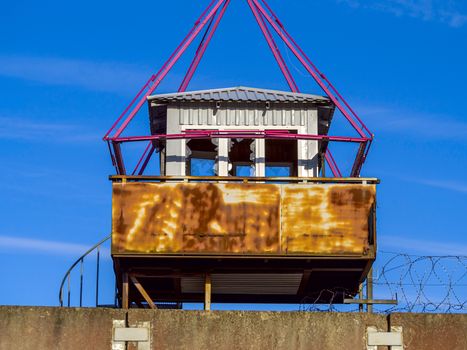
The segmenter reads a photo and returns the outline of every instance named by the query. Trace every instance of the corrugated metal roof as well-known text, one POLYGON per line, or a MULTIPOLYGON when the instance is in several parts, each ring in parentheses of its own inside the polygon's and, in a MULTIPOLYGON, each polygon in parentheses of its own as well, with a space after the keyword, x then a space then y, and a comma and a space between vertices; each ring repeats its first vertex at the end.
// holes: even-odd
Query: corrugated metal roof
POLYGON ((255 88, 245 87, 233 87, 231 88, 215 89, 198 91, 194 91, 178 93, 162 94, 149 96, 147 100, 164 102, 173 101, 226 101, 255 102, 262 101, 274 103, 295 103, 299 102, 320 103, 330 104, 330 99, 326 97, 317 95, 290 92, 255 88))

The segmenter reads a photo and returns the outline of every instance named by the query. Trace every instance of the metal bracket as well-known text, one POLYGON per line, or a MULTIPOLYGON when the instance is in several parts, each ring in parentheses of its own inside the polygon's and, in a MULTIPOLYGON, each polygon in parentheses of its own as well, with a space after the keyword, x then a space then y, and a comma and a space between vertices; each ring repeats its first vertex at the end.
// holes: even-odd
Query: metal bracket
POLYGON ((355 299, 348 298, 344 299, 344 304, 348 304, 371 305, 396 305, 398 304, 398 300, 390 299, 355 299))
POLYGON ((389 346, 391 350, 403 350, 404 348, 403 344, 402 327, 391 327, 391 332, 384 332, 378 331, 377 327, 367 327, 367 350, 378 350, 378 346, 389 346))
POLYGON ((137 327, 125 327, 125 320, 113 320, 112 346, 112 350, 125 350, 127 342, 137 343, 137 350, 151 350, 150 327, 150 322, 144 322, 138 323, 137 327))

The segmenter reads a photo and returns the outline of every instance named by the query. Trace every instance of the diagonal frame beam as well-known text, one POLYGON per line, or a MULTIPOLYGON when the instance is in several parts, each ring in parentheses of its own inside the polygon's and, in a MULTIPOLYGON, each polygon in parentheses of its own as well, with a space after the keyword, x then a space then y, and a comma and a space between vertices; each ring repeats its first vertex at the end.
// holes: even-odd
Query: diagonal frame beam
POLYGON ((162 81, 167 75, 193 41, 214 15, 223 3, 226 0, 217 0, 213 8, 209 12, 204 19, 195 23, 194 30, 190 31, 185 41, 173 54, 156 76, 155 76, 152 84, 133 109, 117 130, 112 138, 118 138, 126 128, 137 113, 146 102, 148 96, 152 94, 162 81))
POLYGON ((265 22, 264 17, 260 12, 252 0, 247 0, 249 6, 272 52, 292 92, 300 92, 300 91, 280 51, 272 35, 265 22))
POLYGON ((161 73, 172 59, 173 59, 175 55, 181 48, 186 42, 191 35, 212 6, 213 6, 216 0, 211 0, 211 2, 208 6, 203 12, 197 20, 187 35, 178 46, 169 58, 163 65, 157 73, 158 74, 153 74, 142 88, 113 124, 102 139, 107 140, 110 140, 110 135, 115 129, 121 121, 128 113, 139 98, 161 73))
POLYGON ((130 278, 133 284, 148 304, 151 309, 157 309, 157 308, 156 304, 152 301, 149 295, 143 287, 135 276, 130 274, 130 278))
MULTIPOLYGON (((231 0, 223 0, 225 1, 222 8, 213 25, 212 28, 208 28, 207 37, 201 42, 200 46, 196 52, 195 56, 186 74, 178 91, 181 92, 185 92, 196 71, 203 56, 212 39, 212 38, 216 31, 229 5, 231 0)), ((215 15, 210 19, 214 20, 215 15)))
MULTIPOLYGON (((325 75, 320 71, 294 39, 288 32, 282 23, 269 5, 266 0, 260 0, 264 5, 269 12, 272 18, 278 25, 281 29, 287 38, 296 48, 306 61, 313 69, 317 74, 327 85, 335 95, 329 95, 341 101, 345 106, 353 117, 359 122, 361 126, 368 134, 367 136, 372 136, 372 133, 366 126, 349 104, 338 91, 325 75)), ((317 81, 318 85, 320 83, 317 81)), ((254 1, 258 2, 257 0, 254 1)))
POLYGON ((261 12, 264 17, 270 24, 288 47, 300 62, 303 66, 310 74, 316 82, 323 90, 326 94, 331 99, 338 109, 342 112, 345 117, 351 124, 361 137, 365 137, 367 136, 354 119, 347 111, 344 107, 341 102, 332 92, 326 85, 319 75, 319 71, 315 71, 312 65, 309 64, 302 53, 303 51, 297 47, 299 45, 295 45, 293 41, 289 40, 288 36, 285 34, 285 30, 283 26, 279 26, 278 24, 268 13, 261 5, 258 0, 252 0, 255 4, 257 9, 261 12))
POLYGON ((347 120, 362 138, 368 138, 370 142, 365 142, 363 152, 358 152, 352 169, 351 176, 359 176, 361 168, 371 145, 373 139, 373 135, 350 106, 337 91, 327 78, 321 73, 287 31, 265 0, 260 1, 266 6, 267 10, 260 4, 259 0, 252 0, 257 8, 296 57, 326 94, 333 102, 347 120))

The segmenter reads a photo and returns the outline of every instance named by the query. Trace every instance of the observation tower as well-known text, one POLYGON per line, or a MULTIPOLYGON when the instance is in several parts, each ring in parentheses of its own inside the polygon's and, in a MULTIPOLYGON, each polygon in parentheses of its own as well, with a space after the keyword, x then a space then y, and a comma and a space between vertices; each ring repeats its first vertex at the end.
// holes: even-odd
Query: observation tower
POLYGON ((115 170, 112 176, 112 255, 117 281, 120 307, 178 307, 187 302, 203 302, 208 310, 212 303, 328 303, 341 303, 359 293, 362 282, 366 280, 376 255, 376 179, 360 177, 361 171, 374 136, 338 91, 311 61, 290 35, 265 0, 246 0, 290 88, 286 91, 249 87, 216 88, 199 91, 188 91, 189 84, 231 0, 213 0, 199 18, 194 26, 157 74, 153 75, 105 135, 115 170), (196 53, 178 91, 160 95, 155 89, 198 36, 200 38, 196 53), (320 95, 301 93, 277 45, 277 40, 281 40, 323 91, 320 95), (356 147, 349 171, 346 175, 330 152, 334 143, 348 143, 356 147), (350 125, 355 135, 331 135, 330 128, 337 119, 350 125), (147 135, 130 135, 130 124, 146 123, 147 135), (146 104, 150 114, 137 122, 136 115, 146 104), (134 153, 139 145, 142 152, 136 157, 134 153))

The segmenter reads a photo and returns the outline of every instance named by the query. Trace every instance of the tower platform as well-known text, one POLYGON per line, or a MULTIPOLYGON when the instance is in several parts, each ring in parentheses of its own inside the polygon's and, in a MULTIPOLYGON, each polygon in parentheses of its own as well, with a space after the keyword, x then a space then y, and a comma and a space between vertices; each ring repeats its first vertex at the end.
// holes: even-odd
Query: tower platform
POLYGON ((361 282, 365 279, 376 254, 376 179, 350 178, 293 178, 179 177, 112 176, 113 188, 112 252, 122 305, 126 306, 168 302, 283 303, 329 302, 338 303, 357 293, 361 282))

